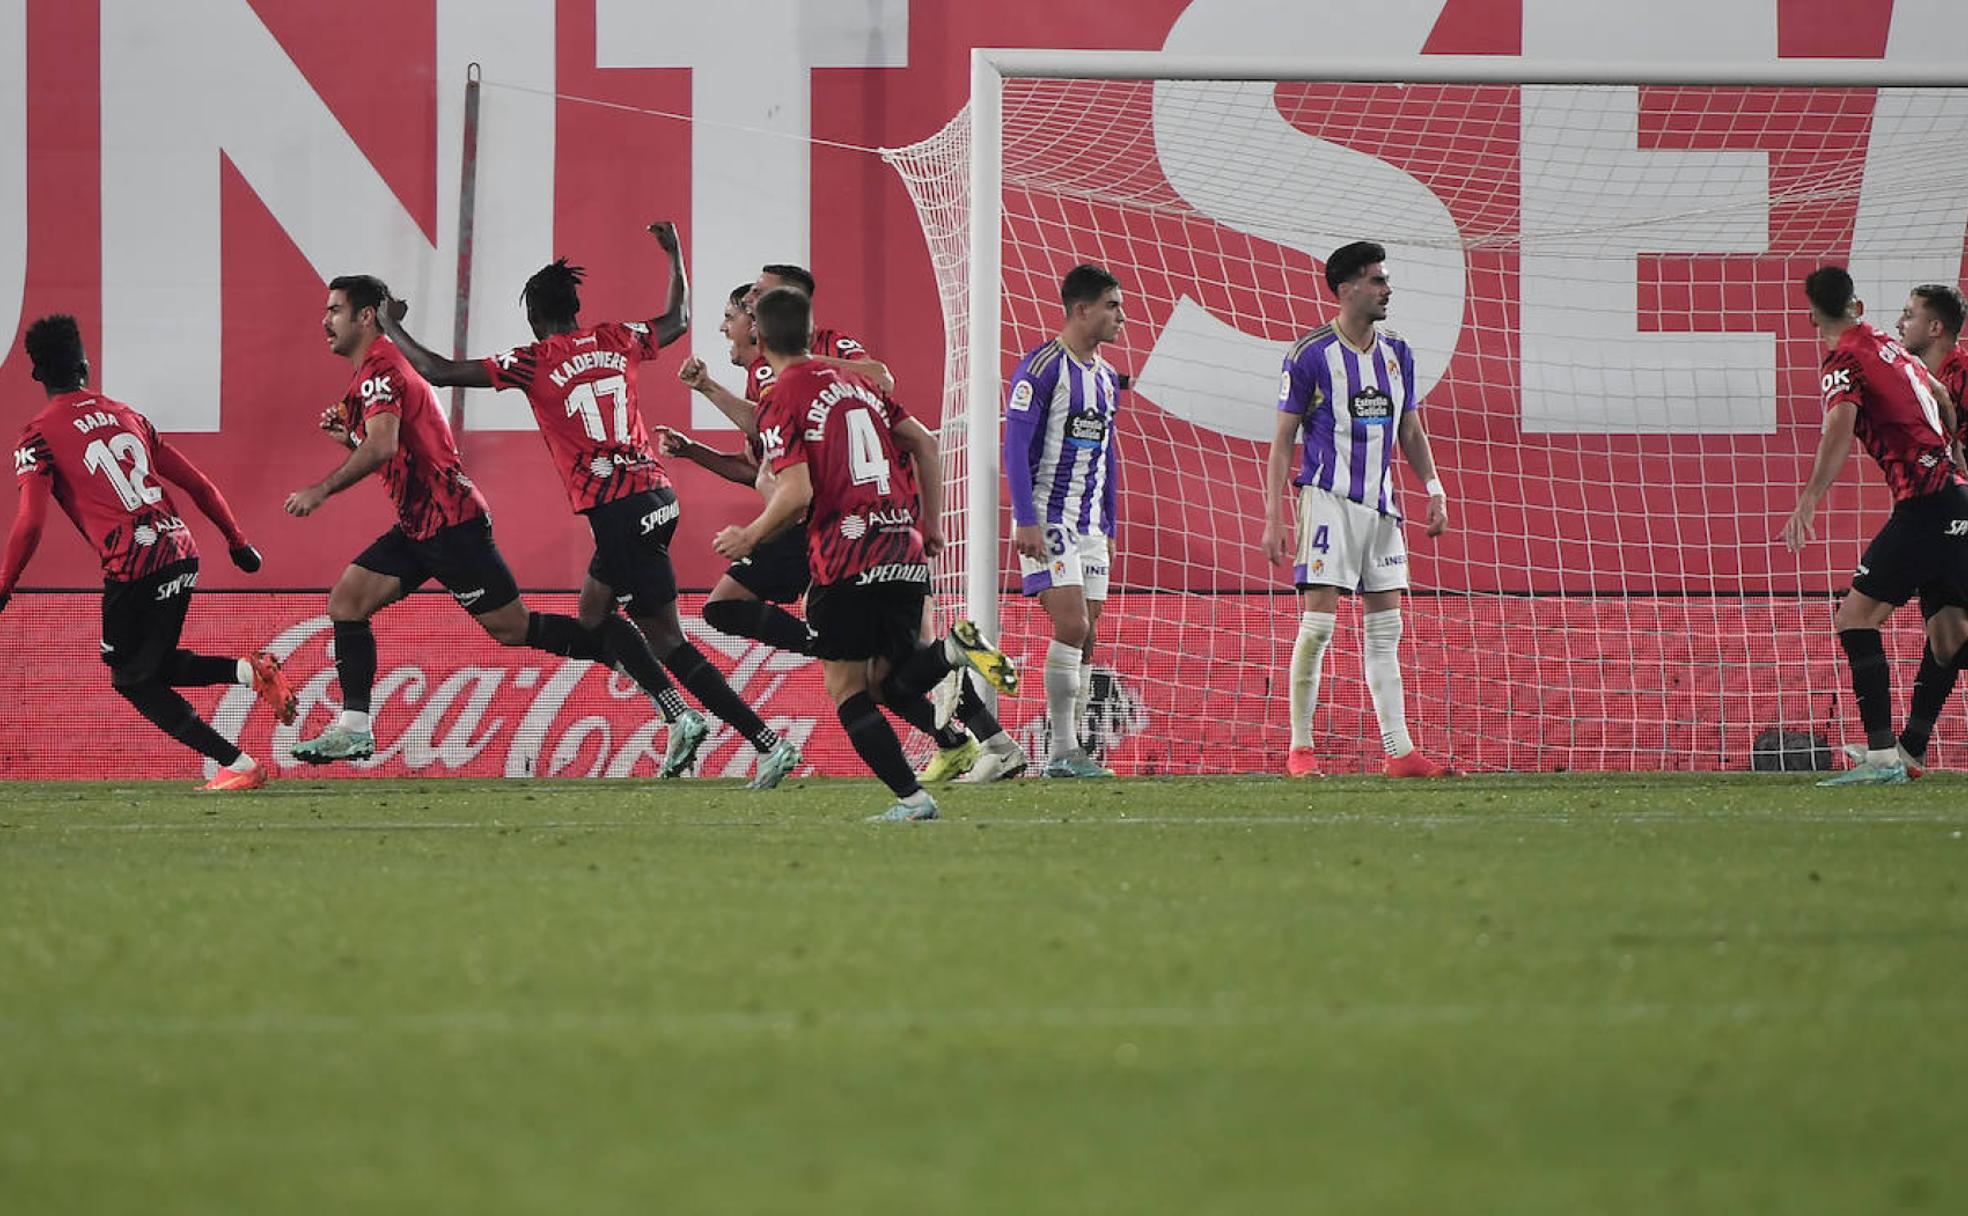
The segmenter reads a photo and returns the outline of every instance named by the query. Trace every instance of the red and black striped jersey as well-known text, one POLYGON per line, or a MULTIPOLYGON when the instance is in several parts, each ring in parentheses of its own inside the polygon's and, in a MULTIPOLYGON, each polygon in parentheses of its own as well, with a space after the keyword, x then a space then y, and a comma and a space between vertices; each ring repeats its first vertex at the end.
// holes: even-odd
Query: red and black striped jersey
POLYGON ((1856 407, 1855 435, 1881 469, 1896 501, 1936 492, 1951 484, 1965 484, 1952 462, 1948 441, 1924 366, 1895 339, 1863 321, 1849 328, 1823 360, 1822 392, 1826 411, 1848 402, 1856 407))
POLYGON ((196 543, 157 472, 160 442, 153 424, 134 408, 97 393, 78 391, 57 395, 26 425, 13 456, 18 479, 49 477, 53 496, 99 557, 105 581, 136 581, 168 565, 197 555, 196 543))
POLYGON ((489 513, 486 501, 465 473, 449 424, 429 384, 415 372, 397 346, 386 337, 376 338, 357 370, 343 398, 345 416, 351 419, 350 434, 359 442, 367 437, 367 420, 382 413, 399 416, 398 451, 382 469, 385 486, 396 508, 400 527, 412 539, 427 539, 440 530, 489 513))

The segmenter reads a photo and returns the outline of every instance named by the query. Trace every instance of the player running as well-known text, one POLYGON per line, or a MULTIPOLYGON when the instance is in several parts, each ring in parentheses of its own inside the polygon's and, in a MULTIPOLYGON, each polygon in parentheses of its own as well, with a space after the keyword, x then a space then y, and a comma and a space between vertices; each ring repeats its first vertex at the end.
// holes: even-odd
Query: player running
MULTIPOLYGON (((659 221, 648 228, 670 259, 667 308, 647 322, 604 322, 583 326, 578 318, 583 271, 559 259, 530 277, 522 295, 535 342, 487 359, 458 361, 438 356, 401 331, 401 301, 385 310, 383 325, 413 365, 436 385, 519 390, 525 394, 575 513, 586 516, 596 547, 581 594, 581 623, 590 628, 606 627, 622 604, 656 657, 701 704, 739 731, 760 752, 752 789, 773 789, 802 762, 799 749, 768 726, 684 633, 677 606, 678 588, 668 549, 681 517, 677 495, 652 446, 638 407, 638 370, 688 330, 688 289, 674 224, 659 221)), ((658 671, 645 683, 670 727, 664 775, 686 771, 709 732, 708 724, 658 671)))
POLYGON ((51 495, 97 553, 104 576, 101 653, 114 689, 156 727, 220 766, 203 791, 238 791, 263 787, 267 770, 201 719, 176 688, 228 684, 250 685, 284 725, 295 720, 296 698, 273 655, 261 651, 238 659, 197 654, 179 646, 199 568, 197 545, 160 478, 181 488, 224 535, 234 565, 251 574, 262 565, 217 487, 131 406, 88 390, 89 365, 75 318, 60 313, 36 320, 25 333, 24 348, 49 401, 26 426, 13 458, 20 489, 19 507, 0 567, 0 610, 4 610, 21 573, 38 547, 51 495))
POLYGON ((759 412, 764 450, 777 475, 772 496, 752 524, 723 528, 713 543, 720 555, 736 560, 801 517, 808 517, 808 554, 814 581, 807 605, 830 695, 855 750, 896 796, 896 803, 874 819, 933 820, 938 810, 911 770, 894 731, 879 711, 873 692, 913 725, 933 713, 923 693, 959 665, 968 665, 1001 690, 1016 691, 1016 667, 967 621, 959 621, 947 638, 923 647, 918 636, 929 579, 928 559, 940 551, 941 468, 934 436, 866 382, 806 357, 811 334, 811 301, 797 289, 777 288, 760 295, 754 308, 761 345, 778 382, 759 412), (925 474, 913 489, 898 474, 904 451, 925 474))
POLYGON ((1302 457, 1295 479, 1298 535, 1293 581, 1302 594, 1303 611, 1290 668, 1290 746, 1285 771, 1296 778, 1323 775, 1310 737, 1325 651, 1335 628, 1340 591, 1361 593, 1364 669, 1387 757, 1384 772, 1392 778, 1435 778, 1455 773, 1417 751, 1407 730, 1399 647, 1402 632, 1401 593, 1408 585, 1406 548, 1390 467, 1397 445, 1428 495, 1426 534, 1439 537, 1448 527, 1447 500, 1422 423, 1413 353, 1407 342, 1377 324, 1385 319, 1392 292, 1382 245, 1362 241, 1340 247, 1326 259, 1325 279, 1339 302, 1338 318, 1298 341, 1286 356, 1275 432, 1267 469, 1262 549, 1270 562, 1281 565, 1292 550, 1284 485, 1303 428, 1302 457))
POLYGON ((1867 548, 1832 621, 1850 665, 1853 687, 1867 739, 1864 761, 1819 785, 1904 784, 1912 776, 1891 728, 1890 670, 1879 629, 1917 590, 1921 594, 1929 654, 1938 667, 1953 667, 1968 633, 1968 549, 1968 490, 1952 456, 1953 404, 1925 366, 1900 343, 1862 320, 1863 307, 1845 268, 1824 265, 1804 279, 1811 321, 1829 348, 1822 365, 1822 390, 1826 414, 1812 471, 1781 534, 1792 553, 1813 538, 1816 507, 1837 479, 1856 436, 1879 466, 1895 500, 1894 511, 1867 548))

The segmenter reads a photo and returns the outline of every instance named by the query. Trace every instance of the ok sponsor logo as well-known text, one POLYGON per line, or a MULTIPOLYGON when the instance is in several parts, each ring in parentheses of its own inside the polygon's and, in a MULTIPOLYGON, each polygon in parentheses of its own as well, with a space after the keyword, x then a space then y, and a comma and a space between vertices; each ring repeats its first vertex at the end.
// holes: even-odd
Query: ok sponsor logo
POLYGON ((1848 391, 1851 387, 1851 374, 1849 368, 1838 368, 1824 375, 1822 379, 1822 393, 1827 396, 1839 392, 1848 391))
POLYGON ((14 468, 17 475, 23 475, 34 470, 37 466, 37 458, 35 452, 29 448, 23 447, 15 450, 13 454, 14 460, 14 468))
POLYGON ((393 399, 395 391, 389 375, 378 375, 364 380, 360 386, 359 393, 365 405, 376 401, 393 399))
POLYGON ((785 451, 785 442, 782 426, 775 425, 762 429, 760 439, 765 456, 769 459, 784 455, 785 451))

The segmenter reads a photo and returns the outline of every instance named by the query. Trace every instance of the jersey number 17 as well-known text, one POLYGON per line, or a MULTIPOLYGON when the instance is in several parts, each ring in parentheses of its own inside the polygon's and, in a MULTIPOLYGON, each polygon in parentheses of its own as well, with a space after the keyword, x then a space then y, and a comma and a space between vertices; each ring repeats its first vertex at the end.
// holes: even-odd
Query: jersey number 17
POLYGON ((623 441, 629 429, 627 384, 624 376, 616 375, 576 384, 565 397, 565 408, 569 417, 579 414, 587 437, 597 442, 608 442, 600 400, 603 396, 612 399, 616 441, 623 441))

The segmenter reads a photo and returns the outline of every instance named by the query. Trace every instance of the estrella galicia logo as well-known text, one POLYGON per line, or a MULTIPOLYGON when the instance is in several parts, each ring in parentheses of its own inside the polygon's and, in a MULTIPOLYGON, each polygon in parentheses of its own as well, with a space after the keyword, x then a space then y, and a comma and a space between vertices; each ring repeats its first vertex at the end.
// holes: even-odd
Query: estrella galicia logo
POLYGON ((1367 387, 1353 395, 1350 404, 1350 412, 1356 420, 1371 423, 1382 423, 1392 420, 1393 404, 1391 398, 1377 387, 1367 387))

